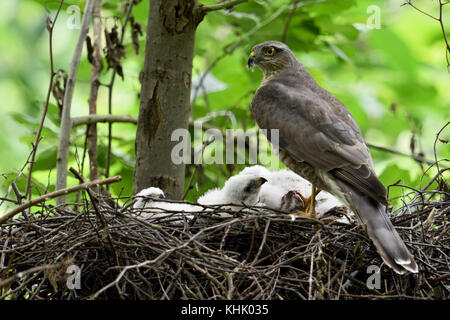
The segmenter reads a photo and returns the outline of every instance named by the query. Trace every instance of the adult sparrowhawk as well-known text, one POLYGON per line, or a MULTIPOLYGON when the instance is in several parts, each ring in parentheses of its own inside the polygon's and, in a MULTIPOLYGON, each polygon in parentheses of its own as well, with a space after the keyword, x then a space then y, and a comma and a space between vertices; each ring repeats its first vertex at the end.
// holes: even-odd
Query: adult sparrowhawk
MULTIPOLYGON (((385 208, 388 204, 385 187, 375 175, 372 159, 359 128, 347 108, 333 95, 319 86, 309 73, 285 44, 275 41, 268 41, 254 46, 248 60, 248 67, 256 66, 262 70, 264 78, 253 98, 251 105, 252 115, 259 127, 270 133, 272 129, 279 129, 279 157, 288 168, 307 179, 317 188, 328 191, 342 200, 357 215, 359 222, 363 225, 385 263, 401 275, 404 271, 418 272, 417 264, 387 216, 385 208)), ((310 207, 314 208, 314 192, 310 207)), ((271 141, 269 133, 267 137, 271 141)))

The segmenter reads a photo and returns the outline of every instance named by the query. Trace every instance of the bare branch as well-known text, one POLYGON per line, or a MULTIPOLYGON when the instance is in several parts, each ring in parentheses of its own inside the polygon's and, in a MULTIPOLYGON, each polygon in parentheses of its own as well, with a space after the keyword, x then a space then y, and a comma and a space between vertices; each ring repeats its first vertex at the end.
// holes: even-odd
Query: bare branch
POLYGON ((282 42, 286 42, 287 35, 290 24, 293 17, 296 9, 300 1, 301 0, 293 0, 293 4, 290 12, 289 13, 285 26, 283 32, 281 40, 282 42))
POLYGON ((31 200, 31 184, 33 167, 37 150, 38 145, 41 139, 41 135, 44 123, 48 109, 51 92, 52 92, 54 76, 55 76, 53 58, 53 31, 55 24, 60 12, 64 0, 61 0, 60 4, 57 10, 55 17, 52 22, 49 17, 47 23, 47 28, 49 32, 49 46, 50 68, 50 81, 48 89, 47 96, 39 128, 36 134, 35 141, 33 145, 33 150, 32 150, 29 170, 24 198, 27 198, 28 195, 31 200))
POLYGON ((449 58, 450 50, 450 46, 443 21, 443 8, 446 4, 450 3, 450 1, 443 2, 442 0, 439 0, 439 17, 435 17, 432 15, 417 7, 413 4, 411 0, 408 0, 408 1, 402 4, 401 6, 409 5, 410 6, 419 12, 439 22, 440 24, 446 47, 446 53, 447 69, 449 73, 450 71, 450 56, 449 58))
MULTIPOLYGON (((438 132, 436 135, 436 136, 433 147, 435 159, 436 167, 437 167, 437 171, 440 172, 439 161, 438 163, 437 154, 437 150, 436 148, 437 142, 439 139, 440 134, 444 131, 446 127, 450 125, 450 121, 448 121, 438 132)), ((440 180, 442 180, 442 177, 439 176, 440 180)))
POLYGON ((376 149, 378 150, 387 152, 411 158, 417 161, 431 165, 435 165, 435 162, 420 156, 412 154, 405 153, 394 149, 366 142, 366 145, 370 148, 376 149))
MULTIPOLYGON (((95 1, 96 0, 87 0, 83 16, 79 35, 72 60, 70 66, 64 98, 59 139, 59 144, 56 165, 57 169, 56 186, 56 190, 60 190, 66 187, 67 170, 69 153, 71 126, 71 106, 73 93, 78 69, 84 44, 89 27, 89 23, 92 13, 95 1)), ((57 199, 56 198, 57 204, 61 204, 65 202, 65 197, 64 195, 57 199)))
POLYGON ((98 114, 94 115, 74 117, 72 119, 72 127, 73 127, 90 124, 99 123, 99 122, 104 123, 112 123, 116 122, 123 123, 132 123, 136 124, 137 122, 137 117, 126 114, 120 115, 115 115, 111 114, 101 115, 98 114))
POLYGON ((121 180, 123 178, 120 176, 116 176, 114 177, 108 178, 100 180, 96 180, 88 182, 71 187, 62 189, 52 192, 31 200, 21 205, 0 217, 0 225, 18 213, 35 205, 42 202, 65 195, 81 190, 85 190, 94 186, 113 183, 121 180))
POLYGON ((262 22, 258 22, 257 25, 246 33, 242 35, 230 44, 224 47, 223 52, 220 56, 215 59, 206 69, 202 75, 197 86, 195 88, 192 103, 194 103, 196 98, 198 95, 200 88, 202 88, 207 75, 212 69, 220 60, 233 53, 235 49, 239 47, 243 41, 248 39, 255 34, 261 29, 273 21, 281 15, 288 6, 288 4, 284 4, 279 7, 275 12, 262 22))
MULTIPOLYGON (((99 86, 99 79, 101 68, 101 39, 102 29, 101 12, 102 0, 96 0, 93 11, 93 45, 91 73, 90 88, 90 95, 88 100, 89 106, 89 114, 93 115, 97 113, 97 102, 99 86)), ((90 180, 95 180, 98 176, 97 147, 97 127, 95 123, 87 125, 87 131, 86 135, 89 160, 89 166, 90 180)))
POLYGON ((227 0, 229 1, 225 1, 218 4, 207 6, 201 6, 200 9, 205 13, 224 9, 228 9, 237 5, 244 2, 246 2, 249 0, 227 0))
MULTIPOLYGON (((121 115, 101 115, 81 116, 72 118, 73 127, 94 123, 102 122, 105 123, 112 123, 116 122, 121 123, 130 123, 137 124, 137 117, 125 114, 121 115)), ((434 166, 435 162, 420 156, 411 154, 404 153, 394 149, 366 142, 366 145, 371 148, 411 158, 417 161, 429 164, 434 166)), ((220 129, 214 126, 203 123, 202 126, 202 130, 207 131, 205 130, 214 129, 219 130, 225 138, 225 133, 220 129)), ((189 126, 194 126, 194 121, 189 121, 189 126)))
MULTIPOLYGON (((110 122, 108 126, 108 136, 107 157, 105 175, 107 177, 109 176, 111 157, 112 135, 112 122, 110 122)), ((124 37, 127 24, 130 19, 131 14, 135 1, 129 1, 124 21, 122 26, 120 39, 119 44, 123 44, 124 37)), ((108 89, 108 112, 111 116, 112 112, 112 96, 113 88, 115 80, 116 72, 115 68, 112 73, 111 79, 109 84, 107 85, 108 89)))
POLYGON ((9 285, 17 279, 19 279, 22 277, 26 276, 27 274, 31 274, 42 271, 52 269, 58 268, 60 264, 46 264, 48 265, 43 265, 34 267, 24 271, 17 273, 10 277, 1 281, 0 282, 0 288, 3 288, 9 285))
POLYGON ((410 6, 421 13, 437 21, 439 21, 439 18, 437 18, 428 13, 417 7, 410 1, 408 1, 404 3, 401 6, 409 5, 410 6))

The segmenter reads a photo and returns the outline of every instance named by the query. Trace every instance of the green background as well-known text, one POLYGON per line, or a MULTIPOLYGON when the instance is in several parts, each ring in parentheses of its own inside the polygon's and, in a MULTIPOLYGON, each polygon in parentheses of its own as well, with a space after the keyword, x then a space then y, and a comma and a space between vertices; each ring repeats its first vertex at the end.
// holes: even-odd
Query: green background
MULTIPOLYGON (((238 128, 255 132, 256 128, 250 116, 249 103, 262 78, 261 72, 256 68, 253 73, 245 67, 251 46, 263 41, 282 39, 287 23, 286 42, 305 66, 323 87, 337 96, 348 108, 360 127, 367 142, 397 150, 404 153, 420 153, 433 161, 435 147, 438 159, 450 158, 449 145, 443 142, 449 139, 450 128, 442 132, 440 141, 435 144, 436 134, 450 119, 450 78, 445 57, 445 44, 439 23, 408 6, 401 6, 404 1, 352 0, 298 1, 297 8, 291 16, 292 0, 254 1, 250 0, 231 11, 223 10, 208 14, 199 26, 196 39, 193 73, 193 83, 213 64, 210 75, 195 100, 192 115, 194 120, 210 115, 207 122, 224 130, 234 128, 230 118, 213 112, 232 111, 238 128), (370 28, 367 22, 379 22, 379 28, 370 28)), ((0 13, 0 96, 1 100, 0 149, 0 196, 4 196, 10 184, 26 161, 41 117, 49 81, 49 55, 46 16, 54 16, 59 1, 14 0, 2 2, 0 13)), ((376 170, 385 185, 397 182, 416 188, 422 187, 436 174, 436 170, 407 157, 371 148, 376 170)), ((140 38, 140 55, 135 54, 128 28, 125 39, 127 57, 123 62, 124 80, 117 77, 113 92, 113 113, 137 115, 139 106, 139 73, 143 65, 144 37, 140 38)), ((58 108, 52 97, 34 169, 34 196, 54 189, 56 152, 59 128, 58 108)), ((114 124, 113 129, 113 151, 111 175, 121 175, 124 179, 112 187, 113 195, 130 195, 133 175, 135 126, 131 124, 114 124)), ((68 24, 73 18, 69 6, 84 7, 85 1, 65 1, 54 31, 54 68, 68 70, 79 30, 70 28, 68 24)), ((222 185, 229 176, 238 172, 244 165, 212 165, 199 167, 188 200, 194 201, 209 188, 222 185)), ((91 67, 84 51, 77 78, 72 107, 72 116, 87 115, 91 67)), ((126 1, 104 1, 102 20, 109 30, 124 17, 126 1)), ((83 153, 85 127, 77 127, 73 132, 70 165, 78 167, 83 153)), ((104 173, 106 158, 107 124, 99 124, 99 159, 100 173, 104 173)), ((149 1, 142 1, 133 10, 134 17, 145 31, 149 1)), ((412 3, 438 17, 438 2, 422 0, 412 3)), ((107 113, 108 90, 100 87, 97 113, 107 113)), ((390 188, 390 199, 399 204, 405 191, 400 187, 390 188)), ((104 67, 100 82, 108 83, 112 72, 104 67)), ((449 6, 444 7, 444 23, 450 23, 449 6)), ((19 189, 25 190, 25 177, 18 180, 19 189)), ((188 166, 186 186, 195 167, 188 166)), ((77 184, 76 180, 69 176, 68 185, 77 184)), ((212 144, 205 153, 210 154, 216 145, 212 144)), ((200 146, 202 141, 194 141, 194 146, 200 146)), ((216 3, 204 0, 203 5, 216 3)), ((448 162, 441 162, 441 166, 449 166, 448 162)), ((0 211, 8 210, 5 204, 0 211)))

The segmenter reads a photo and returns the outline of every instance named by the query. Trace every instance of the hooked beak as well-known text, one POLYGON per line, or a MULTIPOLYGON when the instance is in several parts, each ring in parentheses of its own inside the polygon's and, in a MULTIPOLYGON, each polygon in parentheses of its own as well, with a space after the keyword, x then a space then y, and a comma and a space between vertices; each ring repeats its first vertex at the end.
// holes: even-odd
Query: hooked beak
POLYGON ((250 70, 251 67, 252 69, 255 64, 255 59, 256 53, 253 51, 252 51, 248 59, 247 66, 250 70))
POLYGON ((268 180, 263 177, 259 177, 255 179, 259 185, 260 186, 261 186, 265 183, 268 182, 266 181, 268 180))

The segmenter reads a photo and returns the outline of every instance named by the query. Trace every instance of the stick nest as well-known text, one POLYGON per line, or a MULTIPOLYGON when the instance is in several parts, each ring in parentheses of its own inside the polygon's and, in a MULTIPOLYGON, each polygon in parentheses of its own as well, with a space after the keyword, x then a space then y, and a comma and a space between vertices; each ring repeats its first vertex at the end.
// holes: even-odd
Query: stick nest
POLYGON ((56 207, 45 204, 33 208, 34 214, 28 218, 21 216, 9 220, 0 227, 0 299, 44 299, 63 300, 92 299, 353 299, 361 298, 380 299, 448 299, 450 290, 449 228, 450 196, 447 190, 424 191, 413 191, 404 198, 411 200, 390 214, 394 224, 418 263, 420 272, 415 274, 398 275, 382 263, 381 259, 362 228, 355 223, 345 224, 334 222, 323 224, 307 218, 299 218, 293 221, 283 213, 252 208, 243 208, 238 212, 228 212, 234 216, 225 218, 215 214, 227 212, 224 208, 208 206, 209 212, 194 213, 194 220, 189 221, 178 213, 164 217, 142 219, 132 207, 131 198, 126 206, 115 205, 116 199, 106 198, 92 192, 82 203, 56 207), (378 281, 374 273, 381 266, 378 281))

